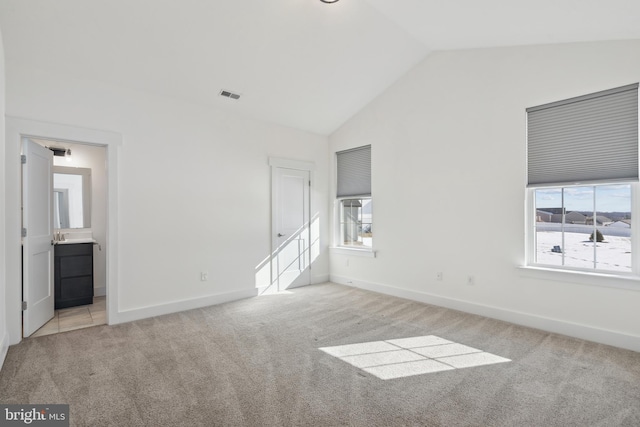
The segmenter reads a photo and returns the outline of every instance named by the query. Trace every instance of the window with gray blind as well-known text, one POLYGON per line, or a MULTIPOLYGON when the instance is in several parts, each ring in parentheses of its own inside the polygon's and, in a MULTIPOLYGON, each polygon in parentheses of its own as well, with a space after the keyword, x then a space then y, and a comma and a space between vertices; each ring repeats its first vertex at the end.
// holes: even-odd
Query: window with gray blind
POLYGON ((337 197, 371 197, 371 145, 360 147, 343 151, 337 152, 337 197))
POLYGON ((527 140, 528 186, 565 185, 590 182, 638 181, 638 83, 613 89, 530 108, 527 109, 527 140))

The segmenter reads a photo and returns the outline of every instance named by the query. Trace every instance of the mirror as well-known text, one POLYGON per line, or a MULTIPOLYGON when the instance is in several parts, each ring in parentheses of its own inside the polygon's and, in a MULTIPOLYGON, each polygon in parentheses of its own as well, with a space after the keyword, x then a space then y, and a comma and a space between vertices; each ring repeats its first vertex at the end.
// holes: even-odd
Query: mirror
POLYGON ((53 184, 54 228, 58 229, 75 228, 91 228, 91 169, 83 168, 53 166, 53 184))

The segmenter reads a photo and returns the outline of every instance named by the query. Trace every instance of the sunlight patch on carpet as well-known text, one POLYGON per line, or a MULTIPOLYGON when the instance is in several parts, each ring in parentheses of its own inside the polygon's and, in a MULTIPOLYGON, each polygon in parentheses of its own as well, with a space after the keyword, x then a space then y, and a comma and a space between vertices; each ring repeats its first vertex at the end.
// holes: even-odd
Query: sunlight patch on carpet
POLYGON ((381 379, 385 380, 437 372, 507 362, 511 360, 471 347, 444 339, 433 335, 362 343, 320 348, 323 352, 340 359, 381 379))

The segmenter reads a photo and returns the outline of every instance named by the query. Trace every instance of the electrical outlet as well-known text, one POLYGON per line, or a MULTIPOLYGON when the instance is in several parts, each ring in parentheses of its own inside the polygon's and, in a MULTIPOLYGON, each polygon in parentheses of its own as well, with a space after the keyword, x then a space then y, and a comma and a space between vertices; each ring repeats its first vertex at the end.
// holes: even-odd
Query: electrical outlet
POLYGON ((208 279, 208 272, 201 272, 201 281, 207 281, 208 279))
POLYGON ((475 286, 475 280, 474 276, 469 275, 467 281, 467 285, 473 286, 474 284, 475 286))
POLYGON ((443 272, 437 272, 436 276, 436 280, 438 281, 442 281, 443 279, 443 272))

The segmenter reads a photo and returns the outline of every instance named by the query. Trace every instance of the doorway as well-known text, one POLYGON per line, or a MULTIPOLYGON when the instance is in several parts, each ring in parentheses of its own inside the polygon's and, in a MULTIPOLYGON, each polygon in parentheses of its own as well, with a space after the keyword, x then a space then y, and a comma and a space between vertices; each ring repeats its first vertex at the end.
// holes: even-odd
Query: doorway
POLYGON ((272 167, 272 242, 271 291, 283 291, 289 288, 311 284, 311 229, 310 222, 311 200, 311 176, 313 168, 312 163, 279 159, 269 159, 272 167))
MULTIPOLYGON (((41 138, 25 138, 23 140, 23 152, 29 152, 23 165, 23 192, 30 197, 23 196, 23 225, 40 215, 40 221, 48 225, 44 239, 51 250, 47 259, 41 256, 39 265, 36 259, 25 252, 23 274, 23 297, 28 307, 23 313, 23 337, 46 335, 94 326, 107 323, 106 315, 107 183, 107 153, 106 146, 41 138), (41 153, 41 157, 51 154, 48 165, 34 163, 29 158, 34 157, 33 152, 41 153), (37 188, 36 179, 48 188, 37 188), (38 297, 45 294, 50 294, 49 299, 38 297), (37 175, 48 174, 48 182, 45 178, 37 175), (48 270, 47 274, 31 274, 48 270), (49 288, 54 292, 43 292, 49 288), (39 208, 34 212, 33 205, 39 208)), ((33 233, 24 233, 23 244, 25 249, 29 248, 33 233)))
POLYGON ((22 239, 20 231, 22 227, 21 196, 21 168, 20 155, 21 145, 24 138, 37 138, 64 142, 91 144, 106 147, 107 190, 107 233, 102 249, 106 254, 106 317, 107 324, 119 323, 118 296, 118 286, 119 268, 118 257, 119 233, 117 209, 118 203, 118 166, 119 152, 123 142, 123 137, 120 133, 38 121, 24 118, 6 117, 6 160, 5 164, 6 182, 5 201, 6 281, 6 292, 5 307, 7 319, 8 345, 18 344, 23 339, 22 326, 23 308, 22 281, 22 239))

